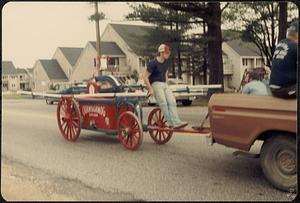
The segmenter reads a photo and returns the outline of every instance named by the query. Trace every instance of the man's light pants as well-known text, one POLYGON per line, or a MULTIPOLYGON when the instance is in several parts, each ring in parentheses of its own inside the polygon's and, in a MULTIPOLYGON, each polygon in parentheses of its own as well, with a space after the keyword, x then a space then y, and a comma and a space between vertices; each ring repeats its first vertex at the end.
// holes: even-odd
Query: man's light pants
POLYGON ((154 92, 154 94, 156 101, 158 104, 163 114, 169 125, 174 126, 177 124, 178 124, 182 121, 179 118, 177 109, 176 102, 175 98, 172 92, 169 88, 167 84, 164 82, 153 82, 152 85, 154 92))

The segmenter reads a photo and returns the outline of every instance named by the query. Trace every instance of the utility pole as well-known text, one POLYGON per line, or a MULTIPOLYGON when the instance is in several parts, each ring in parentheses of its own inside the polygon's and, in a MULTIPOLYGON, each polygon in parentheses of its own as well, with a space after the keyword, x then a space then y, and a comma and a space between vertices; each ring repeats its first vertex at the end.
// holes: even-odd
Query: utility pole
MULTIPOLYGON (((203 49, 204 53, 203 69, 203 72, 204 76, 203 78, 205 86, 207 83, 207 47, 206 47, 207 45, 205 44, 203 49)), ((206 25, 204 21, 203 22, 203 36, 207 37, 206 36, 206 25)))
POLYGON ((95 16, 96 32, 96 48, 97 54, 96 59, 97 63, 96 64, 96 68, 98 72, 98 76, 101 76, 102 74, 101 70, 100 69, 101 54, 100 53, 100 27, 99 25, 100 15, 98 11, 98 2, 96 2, 98 1, 94 2, 95 8, 95 16))

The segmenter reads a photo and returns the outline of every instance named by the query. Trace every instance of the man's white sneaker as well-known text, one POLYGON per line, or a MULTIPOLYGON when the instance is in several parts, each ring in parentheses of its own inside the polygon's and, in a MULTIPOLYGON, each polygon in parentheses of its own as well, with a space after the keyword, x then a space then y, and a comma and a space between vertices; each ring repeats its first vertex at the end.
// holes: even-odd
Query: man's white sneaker
POLYGON ((188 122, 179 122, 181 123, 174 125, 176 126, 173 126, 174 129, 178 129, 183 128, 188 125, 188 122))

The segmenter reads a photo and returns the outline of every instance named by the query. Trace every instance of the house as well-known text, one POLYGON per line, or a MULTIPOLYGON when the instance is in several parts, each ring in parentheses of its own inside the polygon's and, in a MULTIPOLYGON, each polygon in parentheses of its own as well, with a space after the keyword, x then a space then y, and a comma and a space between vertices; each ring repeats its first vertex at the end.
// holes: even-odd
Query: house
POLYGON ((33 89, 36 91, 44 91, 50 89, 51 86, 56 84, 57 83, 67 83, 68 81, 67 75, 65 73, 60 65, 56 59, 51 59, 41 60, 41 59, 35 62, 33 73, 33 89))
POLYGON ((26 90, 30 89, 30 74, 29 76, 26 69, 16 68, 15 67, 12 61, 2 61, 2 91, 16 91, 21 89, 22 90, 26 90))
POLYGON ((26 69, 17 68, 17 70, 16 68, 18 76, 19 84, 19 89, 23 90, 27 90, 31 89, 30 84, 30 75, 28 75, 28 73, 26 69))
POLYGON ((58 47, 55 52, 52 58, 52 59, 56 59, 63 71, 68 79, 70 78, 73 72, 74 67, 83 49, 83 48, 65 47, 58 47))
MULTIPOLYGON (((139 48, 142 38, 150 33, 156 31, 154 26, 119 24, 114 24, 110 23, 106 27, 101 36, 100 47, 100 53, 102 58, 108 58, 108 70, 102 72, 103 75, 112 74, 125 75, 130 74, 135 70, 141 75, 148 61, 149 56, 142 56, 139 48)), ((74 83, 89 79, 94 75, 98 74, 96 67, 96 58, 97 54, 95 41, 89 41, 84 48, 60 47, 57 48, 51 60, 40 60, 36 62, 33 75, 34 81, 34 86, 36 90, 45 90, 55 83, 63 82, 74 83), (57 74, 50 74, 50 70, 57 74)), ((244 42, 240 40, 228 39, 222 43, 222 47, 224 82, 224 89, 238 89, 240 85, 245 69, 250 68, 254 68, 264 66, 263 62, 264 58, 261 57, 259 52, 254 44, 244 42)), ((189 83, 195 82, 195 84, 203 84, 203 73, 200 73, 200 77, 196 78, 191 75, 190 59, 183 55, 181 59, 182 61, 182 78, 189 83)), ((207 71, 207 78, 209 81, 209 68, 207 71)))
POLYGON ((129 69, 127 70, 132 73, 135 69, 139 73, 141 73, 144 68, 145 68, 146 64, 145 58, 139 54, 138 50, 137 49, 136 39, 139 37, 146 36, 149 32, 155 28, 155 27, 151 26, 139 25, 117 24, 114 24, 110 23, 106 27, 101 36, 101 41, 112 41, 116 43, 124 53, 126 57, 126 62, 125 66, 129 69))
MULTIPOLYGON (((97 74, 95 65, 94 60, 97 54, 96 47, 96 42, 92 41, 89 41, 86 45, 84 49, 82 51, 79 57, 77 62, 74 67, 73 72, 69 80, 71 83, 77 82, 91 78, 92 76, 97 74)), ((100 52, 101 56, 107 56, 109 57, 108 66, 118 72, 124 73, 128 72, 128 67, 126 64, 126 56, 119 46, 114 42, 105 41, 101 41, 100 44, 100 52)), ((109 72, 106 74, 110 74, 109 72)))
POLYGON ((33 86, 33 68, 27 68, 25 69, 27 73, 27 74, 29 77, 29 89, 32 90, 33 86))
POLYGON ((19 89, 18 84, 18 78, 17 71, 14 65, 11 61, 2 61, 2 91, 6 91, 10 90, 15 91, 19 89))
POLYGON ((75 65, 83 49, 84 48, 68 47, 58 47, 53 55, 52 59, 48 60, 38 60, 35 64, 33 70, 33 75, 32 73, 33 80, 32 84, 35 91, 42 91, 47 90, 53 85, 57 83, 64 83, 68 82, 74 70, 75 65))
POLYGON ((224 53, 223 57, 223 61, 225 66, 224 71, 225 76, 226 74, 225 70, 229 71, 227 74, 226 79, 224 76, 224 87, 238 89, 241 83, 245 70, 251 68, 256 68, 263 67, 266 69, 264 63, 266 60, 266 58, 261 57, 259 50, 253 43, 244 42, 238 39, 227 41, 222 43, 222 49, 224 53))
MULTIPOLYGON (((34 91, 44 91, 48 89, 52 86, 58 83, 73 83, 82 81, 91 78, 96 72, 94 61, 96 54, 96 42, 89 41, 84 48, 62 47, 58 47, 53 55, 52 59, 48 60, 38 60, 34 66, 33 77, 34 83, 33 81, 34 91)), ((104 55, 109 57, 108 66, 114 69, 119 72, 127 73, 125 55, 115 42, 100 42, 100 51, 102 56, 104 55)))
MULTIPOLYGON (((257 49, 253 44, 235 40, 231 40, 223 43, 222 53, 223 59, 224 85, 225 89, 230 88, 238 88, 242 76, 245 68, 255 66, 255 67, 262 66, 262 60, 257 49)), ((145 57, 140 55, 136 49, 136 45, 135 38, 143 36, 146 36, 149 32, 153 31, 155 27, 151 26, 131 25, 125 24, 108 24, 105 29, 101 36, 101 41, 114 41, 126 55, 126 66, 128 67, 128 71, 132 72, 133 70, 137 70, 140 74, 146 65, 145 57)), ((182 78, 190 84, 192 80, 192 75, 187 73, 187 60, 182 57, 182 78)), ((195 83, 203 83, 203 75, 201 80, 195 83)), ((209 73, 209 69, 207 72, 209 73)))

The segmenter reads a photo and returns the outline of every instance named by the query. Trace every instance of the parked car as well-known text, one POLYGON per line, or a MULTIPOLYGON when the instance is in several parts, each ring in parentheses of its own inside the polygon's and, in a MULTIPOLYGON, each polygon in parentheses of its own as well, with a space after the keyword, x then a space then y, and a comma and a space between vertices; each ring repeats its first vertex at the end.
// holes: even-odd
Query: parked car
MULTIPOLYGON (((81 85, 74 85, 72 86, 68 85, 60 86, 60 89, 56 91, 49 91, 46 93, 51 94, 59 94, 63 95, 68 94, 84 94, 87 89, 86 83, 81 85)), ((53 104, 55 102, 59 102, 60 100, 61 99, 49 96, 45 96, 44 98, 45 98, 47 104, 53 104)))
MULTIPOLYGON (((187 83, 180 79, 169 78, 167 82, 176 99, 176 102, 180 102, 185 106, 190 106, 197 96, 207 96, 208 90, 209 89, 220 89, 221 85, 217 84, 209 85, 191 85, 187 83)), ((126 77, 116 77, 116 78, 122 85, 134 88, 138 87, 142 87, 146 88, 145 84, 144 83, 141 79, 136 83, 127 84, 124 78, 126 77)), ((156 101, 154 96, 152 96, 148 98, 148 102, 147 102, 149 106, 153 106, 156 105, 156 101)))
POLYGON ((279 189, 286 191, 295 191, 297 184, 297 156, 296 147, 297 125, 297 103, 296 99, 292 100, 281 99, 270 96, 259 96, 236 94, 213 94, 208 103, 211 134, 211 144, 218 143, 233 148, 239 149, 242 154, 247 154, 256 140, 264 141, 263 142, 260 152, 256 158, 260 158, 260 162, 263 173, 272 185, 279 189))

